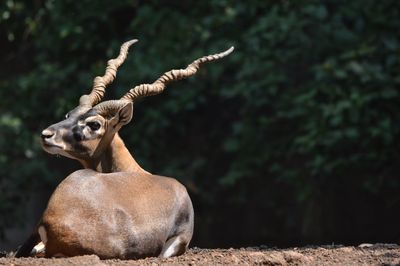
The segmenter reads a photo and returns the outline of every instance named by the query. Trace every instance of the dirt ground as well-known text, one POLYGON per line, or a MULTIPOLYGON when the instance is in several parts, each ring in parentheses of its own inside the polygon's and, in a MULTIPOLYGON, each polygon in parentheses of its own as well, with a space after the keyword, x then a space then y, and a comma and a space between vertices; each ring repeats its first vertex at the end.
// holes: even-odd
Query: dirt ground
POLYGON ((158 265, 400 265, 400 246, 395 244, 364 244, 357 247, 347 246, 319 246, 285 249, 278 249, 258 247, 235 249, 209 249, 191 248, 188 252, 181 256, 167 259, 149 258, 138 260, 101 260, 95 255, 66 258, 49 259, 39 258, 0 258, 0 265, 30 265, 35 266, 60 265, 88 265, 101 266, 121 265, 125 266, 138 265, 149 265, 153 266, 158 265))

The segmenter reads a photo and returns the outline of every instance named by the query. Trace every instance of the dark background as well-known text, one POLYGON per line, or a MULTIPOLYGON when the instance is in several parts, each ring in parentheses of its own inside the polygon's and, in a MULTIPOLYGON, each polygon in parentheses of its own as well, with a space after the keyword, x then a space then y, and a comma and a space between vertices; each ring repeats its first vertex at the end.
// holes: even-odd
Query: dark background
POLYGON ((400 236, 400 0, 297 1, 139 1, 37 0, 31 1, 5 0, 0 2, 0 234, 3 239, 0 248, 11 249, 26 237, 42 211, 51 192, 62 179, 81 166, 70 159, 53 157, 42 151, 38 140, 42 129, 62 119, 67 111, 77 105, 79 97, 90 90, 94 76, 104 73, 107 59, 117 56, 121 43, 135 37, 141 41, 132 47, 128 59, 120 70, 116 82, 107 90, 107 98, 118 98, 134 85, 151 82, 168 69, 183 67, 197 57, 222 51, 234 44, 235 52, 225 59, 205 65, 193 78, 171 84, 163 94, 136 103, 134 121, 121 130, 122 137, 141 165, 153 173, 175 177, 187 186, 195 207, 196 221, 192 246, 209 247, 233 247, 265 244, 269 246, 298 246, 308 244, 358 244, 364 242, 400 242, 400 236))

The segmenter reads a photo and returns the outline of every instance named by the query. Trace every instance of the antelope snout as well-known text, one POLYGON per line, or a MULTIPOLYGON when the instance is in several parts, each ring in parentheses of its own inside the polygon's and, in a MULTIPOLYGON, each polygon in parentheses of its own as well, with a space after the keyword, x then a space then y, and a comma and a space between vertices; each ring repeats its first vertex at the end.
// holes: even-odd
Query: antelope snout
POLYGON ((41 137, 44 141, 44 139, 48 139, 54 136, 55 132, 49 129, 44 129, 46 130, 43 130, 41 134, 41 137))
POLYGON ((50 127, 42 131, 41 136, 41 144, 43 149, 48 152, 52 154, 56 154, 60 152, 61 150, 65 150, 65 145, 61 140, 61 142, 57 139, 59 139, 59 135, 57 130, 53 129, 53 127, 50 127))

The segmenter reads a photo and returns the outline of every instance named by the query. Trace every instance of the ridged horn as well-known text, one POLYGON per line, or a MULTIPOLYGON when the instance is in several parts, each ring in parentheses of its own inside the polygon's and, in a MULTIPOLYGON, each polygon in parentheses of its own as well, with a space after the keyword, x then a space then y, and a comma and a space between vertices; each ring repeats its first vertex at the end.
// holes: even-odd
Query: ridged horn
POLYGON ((147 96, 155 95, 161 93, 165 88, 167 84, 171 82, 189 77, 195 74, 202 64, 216 60, 224 57, 230 54, 234 49, 234 47, 232 47, 227 50, 223 52, 217 54, 205 56, 198 59, 194 61, 190 64, 184 69, 176 69, 169 71, 165 73, 152 84, 143 84, 136 86, 128 91, 120 100, 125 100, 134 101, 139 98, 147 96))
POLYGON ((230 54, 234 49, 234 47, 232 47, 227 50, 221 53, 216 54, 202 57, 196 60, 192 63, 188 65, 185 69, 173 70, 169 71, 165 73, 158 79, 154 83, 150 84, 142 84, 134 87, 119 100, 112 100, 103 102, 99 104, 94 107, 96 111, 100 114, 105 115, 114 115, 117 110, 118 110, 130 102, 134 102, 135 100, 141 97, 149 96, 158 94, 162 92, 167 84, 172 81, 183 79, 195 74, 202 64, 208 62, 220 59, 230 54))
POLYGON ((116 76, 118 68, 120 67, 125 60, 127 56, 129 47, 139 41, 136 39, 125 42, 121 45, 119 56, 115 58, 108 61, 106 70, 104 76, 98 76, 94 79, 92 91, 91 90, 90 94, 81 96, 79 101, 79 105, 83 105, 92 107, 98 103, 104 97, 106 86, 113 82, 116 76))
POLYGON ((121 108, 127 104, 131 103, 130 101, 124 100, 107 100, 109 101, 102 102, 95 106, 94 108, 98 114, 105 116, 112 116, 121 108))

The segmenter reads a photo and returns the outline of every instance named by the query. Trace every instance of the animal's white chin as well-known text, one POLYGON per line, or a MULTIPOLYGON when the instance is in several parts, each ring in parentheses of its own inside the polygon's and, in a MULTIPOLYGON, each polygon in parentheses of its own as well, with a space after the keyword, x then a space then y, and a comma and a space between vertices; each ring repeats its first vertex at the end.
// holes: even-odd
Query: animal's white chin
POLYGON ((60 154, 60 156, 65 150, 65 146, 63 145, 59 145, 51 143, 42 142, 42 148, 47 152, 51 154, 60 154))

